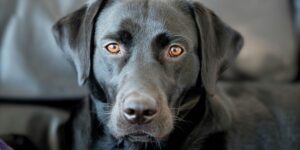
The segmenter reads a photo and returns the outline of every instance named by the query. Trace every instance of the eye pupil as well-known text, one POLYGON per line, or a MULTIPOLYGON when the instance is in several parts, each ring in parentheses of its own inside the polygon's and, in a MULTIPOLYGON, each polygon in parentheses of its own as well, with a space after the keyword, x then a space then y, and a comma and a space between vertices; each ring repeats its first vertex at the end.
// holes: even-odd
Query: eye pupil
POLYGON ((172 48, 173 53, 177 53, 181 51, 180 50, 179 48, 172 48))

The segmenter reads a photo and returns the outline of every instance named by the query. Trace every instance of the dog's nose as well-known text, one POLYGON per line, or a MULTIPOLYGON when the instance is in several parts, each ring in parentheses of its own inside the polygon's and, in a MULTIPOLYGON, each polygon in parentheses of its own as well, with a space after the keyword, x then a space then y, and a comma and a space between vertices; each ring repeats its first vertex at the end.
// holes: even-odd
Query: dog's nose
POLYGON ((124 104, 124 108, 123 110, 126 120, 133 124, 145 124, 151 122, 156 115, 157 113, 157 106, 155 102, 156 101, 147 100, 129 99, 127 99, 124 104))

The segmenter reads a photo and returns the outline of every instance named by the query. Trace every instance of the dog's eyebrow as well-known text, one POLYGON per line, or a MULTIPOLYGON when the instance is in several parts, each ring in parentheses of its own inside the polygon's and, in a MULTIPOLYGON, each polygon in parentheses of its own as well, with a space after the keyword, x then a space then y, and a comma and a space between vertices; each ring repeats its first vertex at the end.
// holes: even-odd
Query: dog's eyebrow
POLYGON ((140 26, 131 19, 129 18, 125 18, 127 19, 124 19, 120 22, 118 31, 116 32, 111 33, 107 34, 104 38, 110 39, 112 40, 119 41, 125 44, 130 44, 133 36, 132 36, 136 31, 140 29, 140 26))
POLYGON ((188 43, 186 38, 182 36, 173 34, 170 32, 164 32, 159 34, 158 34, 154 39, 152 44, 156 45, 161 48, 162 48, 172 43, 177 43, 181 44, 186 47, 188 48, 188 43))
POLYGON ((106 39, 108 39, 124 43, 125 44, 130 44, 132 39, 132 34, 128 31, 125 30, 121 30, 116 32, 110 33, 109 33, 105 36, 103 37, 106 39))
POLYGON ((132 33, 133 33, 140 29, 141 27, 141 26, 130 18, 125 18, 127 19, 123 19, 120 24, 119 27, 121 30, 126 30, 132 33))

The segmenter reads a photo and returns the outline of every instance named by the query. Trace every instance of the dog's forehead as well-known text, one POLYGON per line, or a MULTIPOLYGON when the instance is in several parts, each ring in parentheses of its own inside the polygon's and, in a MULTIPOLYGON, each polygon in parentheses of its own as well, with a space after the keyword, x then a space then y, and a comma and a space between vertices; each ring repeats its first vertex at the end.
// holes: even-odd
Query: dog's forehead
POLYGON ((139 30, 148 31, 147 34, 151 34, 154 35, 163 32, 168 31, 177 35, 188 35, 190 39, 196 39, 194 32, 190 27, 195 27, 195 23, 191 15, 186 11, 178 7, 178 5, 175 0, 124 0, 122 1, 116 1, 109 6, 99 15, 96 27, 100 35, 104 35, 109 32, 116 32, 122 30, 126 30, 130 31, 135 32, 139 30))

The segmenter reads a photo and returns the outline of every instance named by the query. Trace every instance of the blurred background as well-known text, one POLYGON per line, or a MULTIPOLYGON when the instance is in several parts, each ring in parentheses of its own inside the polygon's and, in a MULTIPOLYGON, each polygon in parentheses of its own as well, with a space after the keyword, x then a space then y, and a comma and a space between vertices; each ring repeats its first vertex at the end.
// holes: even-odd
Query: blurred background
POLYGON ((84 95, 85 91, 78 87, 75 79, 76 75, 73 69, 63 56, 60 49, 56 45, 54 38, 51 32, 52 25, 60 18, 77 9, 84 4, 85 0, 1 0, 0 9, 0 96, 12 98, 18 98, 22 99, 27 98, 57 98, 76 97, 84 95))
MULTIPOLYGON (((52 25, 60 18, 77 9, 84 4, 87 0, 0 0, 0 137, 16 149, 22 149, 26 147, 30 149, 55 150, 60 148, 61 143, 65 142, 58 131, 66 130, 70 115, 78 103, 87 93, 86 87, 78 87, 75 70, 65 59, 56 44, 51 32, 52 25)), ((300 25, 300 0, 198 0, 211 9, 227 23, 235 29, 242 33, 245 39, 245 45, 233 67, 225 72, 220 80, 227 81, 240 82, 244 81, 251 82, 280 82, 293 84, 300 80, 300 51, 299 47, 300 25)))

